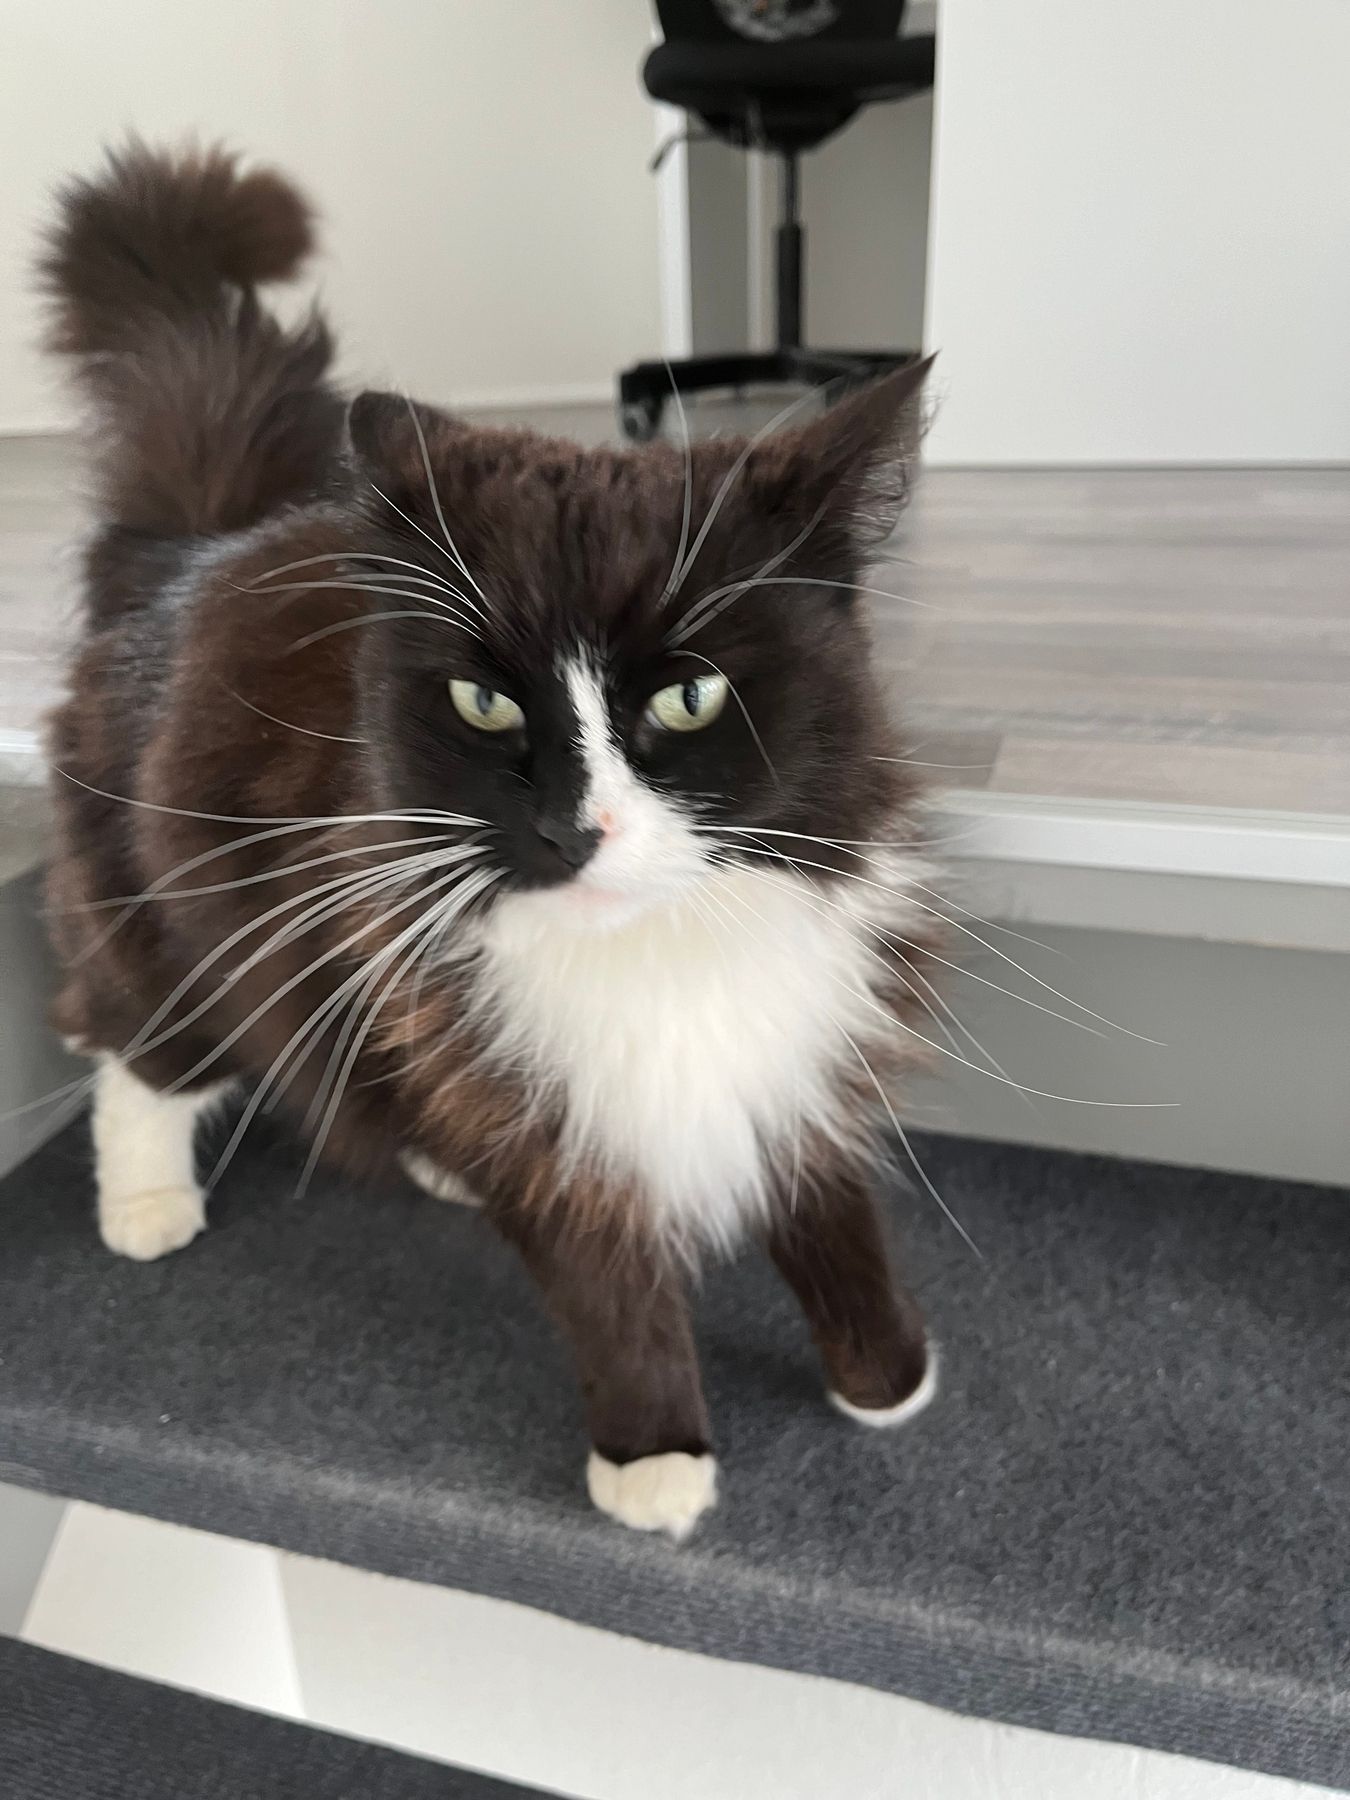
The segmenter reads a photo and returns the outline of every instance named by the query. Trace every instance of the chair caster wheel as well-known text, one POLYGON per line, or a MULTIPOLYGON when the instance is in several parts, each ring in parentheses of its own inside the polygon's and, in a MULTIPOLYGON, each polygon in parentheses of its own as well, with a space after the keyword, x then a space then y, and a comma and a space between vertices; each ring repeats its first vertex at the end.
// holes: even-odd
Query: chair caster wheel
POLYGON ((664 405, 664 397, 620 401, 619 420, 623 435, 632 442, 643 443, 653 441, 659 434, 664 405))

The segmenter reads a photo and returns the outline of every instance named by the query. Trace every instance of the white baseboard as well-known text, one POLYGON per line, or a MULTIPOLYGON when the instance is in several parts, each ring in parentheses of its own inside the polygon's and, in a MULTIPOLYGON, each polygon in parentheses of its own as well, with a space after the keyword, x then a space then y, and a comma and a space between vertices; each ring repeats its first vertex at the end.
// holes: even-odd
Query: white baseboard
POLYGON ((446 395, 429 396, 430 402, 450 409, 481 410, 501 409, 522 410, 615 404, 617 370, 610 378, 585 382, 555 384, 546 386, 509 386, 457 391, 446 395))
POLYGON ((1004 920, 1312 950, 1350 952, 1350 825, 1345 818, 1111 801, 1066 801, 972 790, 944 794, 941 806, 955 829, 949 860, 979 884, 978 910, 1004 920))
POLYGON ((72 435, 77 428, 74 415, 47 414, 40 416, 25 415, 13 416, 0 416, 0 438, 66 437, 72 435))
POLYGON ((41 735, 35 730, 0 727, 0 786, 17 787, 40 787, 45 785, 47 778, 45 749, 41 735))

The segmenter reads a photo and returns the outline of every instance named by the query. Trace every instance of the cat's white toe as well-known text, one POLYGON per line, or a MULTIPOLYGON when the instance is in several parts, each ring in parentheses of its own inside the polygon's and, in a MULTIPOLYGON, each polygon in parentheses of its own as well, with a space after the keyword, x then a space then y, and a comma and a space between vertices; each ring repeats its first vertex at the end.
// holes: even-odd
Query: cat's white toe
POLYGON ((715 1503, 717 1490, 717 1465, 713 1456, 673 1452, 644 1457, 618 1466, 592 1451, 586 1468, 589 1494, 597 1508, 630 1528, 643 1531, 664 1531, 679 1542, 688 1536, 702 1515, 715 1503))
POLYGON ((875 1429, 893 1428, 907 1422, 922 1412, 936 1395, 938 1383, 938 1360, 936 1346, 929 1342, 928 1359, 923 1377, 918 1387, 902 1401, 890 1408, 865 1408, 855 1405, 833 1390, 828 1393, 829 1402, 839 1411, 854 1421, 875 1429))
POLYGON ((195 1188, 171 1187, 100 1202, 99 1219, 102 1240, 110 1250, 138 1261, 153 1261, 186 1245, 205 1227, 205 1197, 195 1188))

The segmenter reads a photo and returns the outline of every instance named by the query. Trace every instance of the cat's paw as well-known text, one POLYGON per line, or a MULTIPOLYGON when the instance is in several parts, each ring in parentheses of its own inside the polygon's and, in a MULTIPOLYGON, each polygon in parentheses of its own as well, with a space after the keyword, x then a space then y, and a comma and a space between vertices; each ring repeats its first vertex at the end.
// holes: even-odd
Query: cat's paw
POLYGON ((630 1528, 643 1531, 663 1531, 679 1542, 690 1534, 701 1516, 715 1503, 717 1490, 717 1465, 713 1456, 673 1452, 648 1456, 620 1465, 592 1452, 586 1469, 589 1495, 597 1508, 630 1528))
POLYGON ((883 1429, 899 1426, 914 1418, 928 1406, 936 1394, 938 1382, 938 1362, 936 1346, 930 1341, 925 1369, 919 1384, 909 1395, 894 1405, 881 1408, 864 1407, 853 1403, 837 1392, 830 1389, 828 1396, 830 1403, 839 1411, 854 1421, 872 1428, 883 1429))
POLYGON ((403 1152, 400 1161, 405 1174, 422 1190, 443 1201, 475 1207, 481 1207, 481 1198, 456 1174, 443 1168, 419 1151, 411 1150, 403 1152))
POLYGON ((99 1223, 103 1242, 110 1250, 138 1261, 152 1261, 187 1245, 205 1226, 205 1199, 198 1189, 186 1187, 170 1187, 100 1202, 99 1223))

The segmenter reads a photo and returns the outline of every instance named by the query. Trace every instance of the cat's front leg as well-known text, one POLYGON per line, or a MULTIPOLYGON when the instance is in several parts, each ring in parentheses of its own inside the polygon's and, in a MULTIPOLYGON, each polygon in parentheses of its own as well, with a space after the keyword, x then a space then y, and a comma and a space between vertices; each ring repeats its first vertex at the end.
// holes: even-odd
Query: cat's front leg
POLYGON ((631 1220, 594 1221, 579 1195, 571 1208, 565 1200, 536 1219, 520 1207, 493 1214, 496 1223, 521 1253, 571 1347, 583 1390, 592 1445, 587 1467, 588 1490, 595 1506, 630 1528, 685 1538, 716 1499, 716 1464, 711 1452, 708 1420, 683 1283, 674 1266, 631 1220))
POLYGON ((206 1226, 205 1196, 195 1171, 194 1142, 198 1122, 214 1108, 230 1084, 219 1083, 187 1093, 152 1086, 113 1056, 102 1056, 95 1081, 92 1121, 99 1228, 107 1248, 138 1261, 154 1260, 188 1244, 206 1226))
POLYGON ((801 1171, 794 1196, 782 1196, 768 1233, 768 1247, 775 1264, 798 1297, 825 1367, 831 1403, 854 1420, 872 1426, 897 1426, 921 1411, 936 1391, 936 1349, 928 1339, 918 1304, 893 1276, 876 1205, 863 1174, 852 1166, 829 1164, 801 1171))

